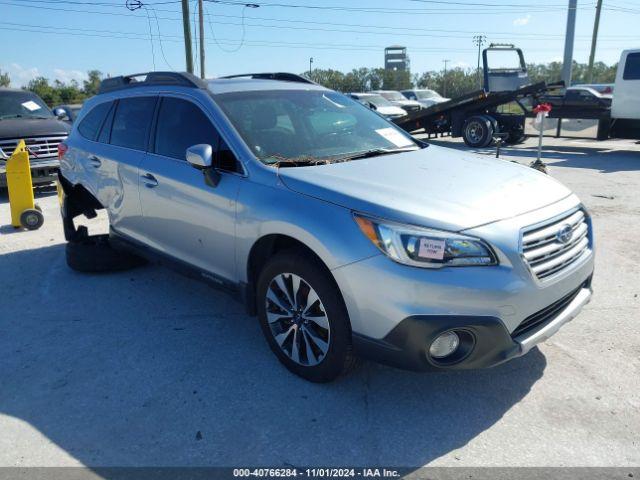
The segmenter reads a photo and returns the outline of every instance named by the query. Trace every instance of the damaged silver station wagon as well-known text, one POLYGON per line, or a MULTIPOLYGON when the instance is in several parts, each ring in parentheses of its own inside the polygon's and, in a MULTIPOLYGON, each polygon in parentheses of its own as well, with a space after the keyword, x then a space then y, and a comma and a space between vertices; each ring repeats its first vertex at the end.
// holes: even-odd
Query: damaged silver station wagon
POLYGON ((86 272, 129 267, 140 257, 160 261, 238 295, 251 314, 257 314, 267 342, 280 361, 291 371, 311 381, 330 381, 353 365, 360 355, 398 367, 417 370, 450 370, 489 367, 522 355, 571 320, 590 299, 594 257, 591 217, 576 196, 559 182, 533 169, 498 159, 481 157, 422 143, 356 101, 290 73, 252 74, 203 81, 188 74, 158 72, 104 80, 99 94, 85 104, 68 139, 60 146, 62 207, 69 266, 86 272), (94 216, 101 207, 107 210, 111 231, 104 239, 74 225, 76 215, 94 216))

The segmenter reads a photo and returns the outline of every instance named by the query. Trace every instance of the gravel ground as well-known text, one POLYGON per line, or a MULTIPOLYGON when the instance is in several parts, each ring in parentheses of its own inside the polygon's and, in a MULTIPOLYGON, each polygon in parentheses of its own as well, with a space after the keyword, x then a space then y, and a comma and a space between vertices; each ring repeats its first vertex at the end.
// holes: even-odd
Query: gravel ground
MULTIPOLYGON (((118 274, 80 275, 65 267, 63 236, 55 192, 42 190, 36 195, 47 220, 40 231, 15 231, 10 225, 8 198, 0 196, 0 277, 4 282, 0 315, 0 466, 162 466, 257 465, 522 466, 640 466, 640 248, 640 145, 629 141, 602 142, 546 139, 545 156, 552 174, 577 192, 594 216, 597 246, 595 297, 581 315, 548 341, 525 356, 491 370, 445 374, 416 374, 368 363, 349 376, 329 385, 312 385, 289 374, 271 354, 255 320, 245 315, 242 306, 224 294, 158 266, 149 266, 118 274)), ((535 139, 503 151, 503 158, 528 163, 535 155, 535 139)), ((105 216, 89 222, 93 232, 106 229, 105 216)), ((434 143, 466 149, 458 140, 438 139, 434 143)), ((492 148, 478 153, 492 155, 492 148)))

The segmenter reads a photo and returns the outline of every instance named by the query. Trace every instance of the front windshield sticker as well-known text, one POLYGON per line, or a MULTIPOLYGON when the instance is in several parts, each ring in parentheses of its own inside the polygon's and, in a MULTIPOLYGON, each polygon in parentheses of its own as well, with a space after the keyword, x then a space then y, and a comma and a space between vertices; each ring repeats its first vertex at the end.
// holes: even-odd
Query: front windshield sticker
POLYGON ((381 136, 398 147, 402 147, 413 146, 414 142, 395 129, 390 127, 389 128, 377 129, 376 132, 381 136))
POLYGON ((41 105, 40 107, 38 104, 31 100, 28 101, 21 104, 21 105, 28 110, 32 112, 37 110, 41 109, 41 105))

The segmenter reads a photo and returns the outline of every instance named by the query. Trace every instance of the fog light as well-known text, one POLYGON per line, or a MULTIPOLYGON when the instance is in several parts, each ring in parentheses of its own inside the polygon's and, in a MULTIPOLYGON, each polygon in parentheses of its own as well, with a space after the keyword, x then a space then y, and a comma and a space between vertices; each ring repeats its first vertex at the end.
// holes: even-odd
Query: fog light
POLYGON ((454 331, 448 331, 437 337, 432 343, 429 350, 431 356, 438 359, 446 357, 454 353, 460 344, 459 336, 454 331))

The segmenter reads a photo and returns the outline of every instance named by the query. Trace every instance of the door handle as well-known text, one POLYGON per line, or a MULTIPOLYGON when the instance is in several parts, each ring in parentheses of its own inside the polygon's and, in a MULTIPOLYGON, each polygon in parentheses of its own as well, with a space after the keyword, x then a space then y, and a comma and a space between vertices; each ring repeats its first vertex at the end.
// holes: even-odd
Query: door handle
POLYGON ((94 168, 98 168, 102 165, 101 161, 97 156, 93 155, 89 157, 88 161, 89 165, 93 166, 94 168))
POLYGON ((157 186, 158 182, 156 178, 151 174, 147 173, 141 176, 143 182, 147 188, 152 188, 157 186))

